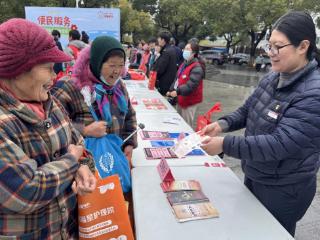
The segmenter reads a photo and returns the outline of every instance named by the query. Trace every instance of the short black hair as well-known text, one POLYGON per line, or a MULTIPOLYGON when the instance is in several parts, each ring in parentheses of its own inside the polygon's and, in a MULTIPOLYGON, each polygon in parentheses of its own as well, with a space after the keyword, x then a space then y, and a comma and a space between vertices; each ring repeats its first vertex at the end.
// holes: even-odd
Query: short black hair
POLYGON ((159 33, 158 37, 165 40, 165 41, 167 45, 170 41, 171 35, 169 32, 162 32, 160 33, 159 33))
POLYGON ((186 44, 186 43, 182 41, 182 42, 179 43, 178 46, 181 50, 185 48, 186 44))
POLYGON ((282 32, 295 47, 299 46, 300 43, 304 40, 308 40, 310 43, 310 45, 307 52, 307 56, 308 60, 312 60, 314 54, 317 50, 316 43, 316 34, 315 25, 312 18, 309 13, 302 11, 291 11, 279 18, 273 26, 272 30, 276 30, 282 32))
POLYGON ((148 42, 149 44, 152 43, 157 43, 157 39, 153 37, 151 38, 150 38, 148 42))
POLYGON ((84 43, 89 44, 89 35, 84 31, 82 31, 81 34, 81 39, 84 43))
POLYGON ((54 29, 53 31, 52 29, 51 35, 54 36, 58 36, 60 39, 61 35, 59 31, 54 29))
POLYGON ((74 40, 80 40, 81 36, 79 31, 77 30, 70 30, 69 33, 69 37, 73 38, 71 39, 74 40))

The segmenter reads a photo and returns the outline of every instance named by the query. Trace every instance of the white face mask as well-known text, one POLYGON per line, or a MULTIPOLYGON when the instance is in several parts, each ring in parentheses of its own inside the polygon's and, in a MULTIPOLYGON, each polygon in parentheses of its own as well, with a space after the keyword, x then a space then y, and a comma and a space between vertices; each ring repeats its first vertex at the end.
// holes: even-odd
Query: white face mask
POLYGON ((113 85, 110 84, 103 76, 102 74, 100 77, 100 80, 105 84, 110 87, 114 86, 119 82, 121 78, 120 77, 115 81, 113 85))
POLYGON ((183 53, 183 57, 185 60, 189 60, 191 56, 192 52, 188 50, 184 50, 183 53))

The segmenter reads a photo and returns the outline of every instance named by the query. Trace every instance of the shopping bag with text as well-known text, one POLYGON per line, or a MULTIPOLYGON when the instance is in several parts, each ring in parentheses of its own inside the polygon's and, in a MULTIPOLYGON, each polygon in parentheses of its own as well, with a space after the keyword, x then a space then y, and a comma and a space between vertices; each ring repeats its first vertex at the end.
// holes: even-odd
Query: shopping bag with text
POLYGON ((97 176, 97 186, 94 192, 82 196, 78 195, 79 230, 79 240, 85 240, 89 239, 100 240, 114 239, 119 240, 134 240, 132 229, 130 223, 128 214, 118 175, 112 175, 112 176, 101 179, 97 176))

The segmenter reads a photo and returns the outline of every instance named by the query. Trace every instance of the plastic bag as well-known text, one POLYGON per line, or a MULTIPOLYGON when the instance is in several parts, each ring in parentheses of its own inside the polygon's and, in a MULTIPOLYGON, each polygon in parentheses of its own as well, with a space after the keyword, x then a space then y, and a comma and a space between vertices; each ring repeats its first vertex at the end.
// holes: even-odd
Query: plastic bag
POLYGON ((157 77, 157 72, 155 71, 150 71, 149 76, 149 81, 148 86, 149 90, 154 90, 157 77))
POLYGON ((101 179, 118 173, 120 179, 121 185, 124 192, 129 192, 131 189, 131 181, 130 168, 129 163, 124 154, 121 148, 123 142, 121 138, 114 134, 108 134, 99 138, 87 137, 85 140, 85 146, 93 155, 97 171, 101 179))
POLYGON ((211 117, 212 113, 217 112, 221 112, 221 104, 222 103, 218 102, 217 103, 213 105, 213 106, 207 113, 203 115, 199 115, 197 119, 197 126, 196 130, 197 132, 201 130, 206 126, 211 123, 211 117))

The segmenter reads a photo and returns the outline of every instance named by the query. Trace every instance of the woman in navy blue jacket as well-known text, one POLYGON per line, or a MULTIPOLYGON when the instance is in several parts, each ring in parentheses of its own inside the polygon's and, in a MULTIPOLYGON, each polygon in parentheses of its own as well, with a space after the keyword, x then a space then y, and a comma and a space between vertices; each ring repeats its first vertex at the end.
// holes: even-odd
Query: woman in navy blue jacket
POLYGON ((318 66, 318 62, 315 58, 317 51, 315 25, 309 13, 292 11, 281 17, 274 25, 266 50, 272 62, 272 71, 263 78, 254 92, 239 109, 215 122, 203 129, 202 134, 211 135, 211 139, 205 142, 203 147, 206 152, 212 155, 223 152, 229 156, 241 159, 242 168, 245 174, 245 184, 250 190, 286 229, 293 237, 295 233, 296 222, 302 218, 313 200, 316 190, 316 176, 319 166, 320 138, 320 72, 318 66), (234 131, 246 127, 245 136, 234 136, 218 137, 218 133, 234 131))

